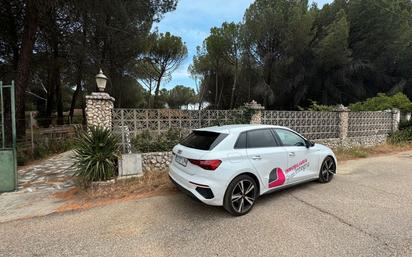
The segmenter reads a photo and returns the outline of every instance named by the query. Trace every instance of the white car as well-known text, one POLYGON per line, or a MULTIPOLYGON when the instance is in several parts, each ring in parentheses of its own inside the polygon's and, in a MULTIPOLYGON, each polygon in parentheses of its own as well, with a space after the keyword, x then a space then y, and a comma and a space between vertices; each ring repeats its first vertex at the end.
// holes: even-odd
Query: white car
POLYGON ((216 206, 223 206, 230 213, 237 216, 246 214, 251 210, 259 196, 283 188, 308 181, 317 180, 323 183, 330 182, 336 173, 337 163, 335 155, 330 148, 319 144, 314 144, 296 132, 285 127, 265 125, 230 125, 205 128, 195 130, 179 144, 173 148, 173 159, 170 165, 169 175, 174 183, 183 191, 192 197, 206 204, 216 206))

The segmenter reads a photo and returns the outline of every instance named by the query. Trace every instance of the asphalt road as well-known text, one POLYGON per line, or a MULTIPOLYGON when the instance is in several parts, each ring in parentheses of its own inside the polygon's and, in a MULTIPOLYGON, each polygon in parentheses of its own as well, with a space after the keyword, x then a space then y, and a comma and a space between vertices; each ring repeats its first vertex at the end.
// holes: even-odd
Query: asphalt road
POLYGON ((80 212, 74 212, 11 222, 0 224, 0 256, 412 256, 412 153, 346 162, 338 169, 339 175, 329 184, 310 183, 294 188, 262 197, 249 215, 236 218, 229 216, 222 208, 208 207, 193 201, 181 194, 151 198, 112 205, 80 212))

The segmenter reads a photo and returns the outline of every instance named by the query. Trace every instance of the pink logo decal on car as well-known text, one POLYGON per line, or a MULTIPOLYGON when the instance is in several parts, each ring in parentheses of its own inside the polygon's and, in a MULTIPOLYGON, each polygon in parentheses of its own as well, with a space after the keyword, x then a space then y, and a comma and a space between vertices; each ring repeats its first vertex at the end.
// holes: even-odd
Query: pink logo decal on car
POLYGON ((272 170, 269 177, 269 188, 274 188, 282 185, 285 183, 286 179, 285 175, 281 168, 276 168, 272 170))

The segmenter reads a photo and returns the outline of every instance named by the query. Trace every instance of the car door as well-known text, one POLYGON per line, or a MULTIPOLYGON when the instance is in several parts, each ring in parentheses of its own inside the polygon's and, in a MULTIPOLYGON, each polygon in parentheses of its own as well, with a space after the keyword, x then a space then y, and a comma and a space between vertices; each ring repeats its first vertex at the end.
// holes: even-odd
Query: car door
POLYGON ((290 130, 284 129, 274 129, 278 138, 282 145, 287 155, 287 167, 285 171, 287 180, 288 182, 293 183, 309 179, 315 177, 317 173, 316 168, 316 156, 315 151, 311 148, 306 148, 306 140, 296 133, 290 130))
POLYGON ((264 186, 261 191, 263 193, 269 190, 285 185, 286 179, 284 171, 287 165, 287 154, 275 137, 275 135, 271 129, 259 129, 245 132, 241 136, 246 137, 247 155, 249 160, 259 175, 264 186))

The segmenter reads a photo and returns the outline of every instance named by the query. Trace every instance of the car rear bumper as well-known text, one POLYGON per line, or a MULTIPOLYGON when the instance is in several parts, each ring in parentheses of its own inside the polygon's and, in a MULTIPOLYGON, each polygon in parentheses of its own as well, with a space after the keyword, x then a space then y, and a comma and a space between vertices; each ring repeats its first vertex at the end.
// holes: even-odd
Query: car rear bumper
POLYGON ((225 186, 220 186, 218 182, 212 180, 207 178, 195 175, 191 175, 186 173, 171 165, 169 169, 169 175, 173 183, 182 191, 189 196, 204 203, 208 205, 219 206, 223 206, 223 201, 224 195, 226 188, 225 186))

